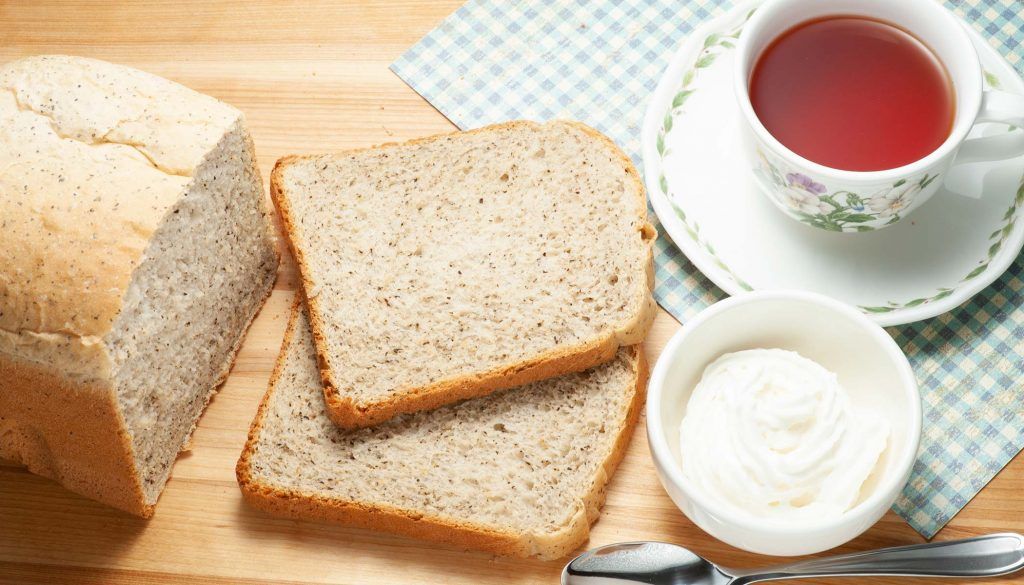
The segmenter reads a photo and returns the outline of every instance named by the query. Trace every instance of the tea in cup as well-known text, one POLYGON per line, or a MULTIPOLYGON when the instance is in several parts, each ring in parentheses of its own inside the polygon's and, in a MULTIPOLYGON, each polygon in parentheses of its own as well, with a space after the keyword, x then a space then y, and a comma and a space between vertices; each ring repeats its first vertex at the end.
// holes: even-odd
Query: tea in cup
POLYGON ((966 139, 972 127, 980 121, 1024 125, 1024 96, 983 89, 983 72, 971 38, 959 19, 932 0, 768 0, 756 10, 740 36, 734 73, 735 91, 752 140, 752 164, 759 186, 781 211, 807 225, 835 232, 868 232, 896 223, 933 196, 956 159, 997 160, 1024 154, 1024 139, 1008 147, 1005 141, 982 138, 966 139))

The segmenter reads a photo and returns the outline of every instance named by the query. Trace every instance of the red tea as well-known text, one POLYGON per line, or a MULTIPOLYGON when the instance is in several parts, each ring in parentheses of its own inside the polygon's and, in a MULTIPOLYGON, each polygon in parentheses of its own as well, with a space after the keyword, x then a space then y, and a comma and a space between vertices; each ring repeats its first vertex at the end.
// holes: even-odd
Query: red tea
POLYGON ((947 71, 931 50, 915 37, 894 25, 864 17, 834 16, 805 22, 783 33, 764 50, 753 68, 749 89, 753 108, 766 129, 786 147, 807 159, 832 168, 854 171, 873 171, 895 168, 919 160, 939 147, 950 134, 955 113, 955 95, 947 71))

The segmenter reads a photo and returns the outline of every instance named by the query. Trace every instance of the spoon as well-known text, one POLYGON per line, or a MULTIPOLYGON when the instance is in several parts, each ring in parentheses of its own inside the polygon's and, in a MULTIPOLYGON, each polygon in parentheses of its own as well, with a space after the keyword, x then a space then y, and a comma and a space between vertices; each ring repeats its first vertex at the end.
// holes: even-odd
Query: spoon
POLYGON ((742 585, 762 581, 819 577, 862 576, 973 577, 985 577, 1009 574, 1024 568, 1024 536, 1013 533, 1001 533, 960 540, 890 548, 873 551, 813 559, 759 569, 736 569, 720 567, 682 547, 662 542, 636 542, 607 545, 590 550, 572 560, 562 571, 561 585, 622 585, 632 583, 655 585, 742 585))

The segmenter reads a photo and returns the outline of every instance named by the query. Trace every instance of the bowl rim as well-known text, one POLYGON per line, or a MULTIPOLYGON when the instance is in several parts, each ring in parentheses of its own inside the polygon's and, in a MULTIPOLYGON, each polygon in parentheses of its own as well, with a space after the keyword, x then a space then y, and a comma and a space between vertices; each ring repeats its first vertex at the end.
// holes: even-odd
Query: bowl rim
POLYGON ((682 325, 669 341, 659 356, 651 375, 646 402, 646 413, 649 447, 656 464, 663 471, 662 481, 670 482, 697 506, 724 523, 739 529, 756 533, 784 536, 804 535, 832 530, 861 522, 881 506, 890 507, 904 487, 915 462, 920 444, 922 419, 920 390, 913 371, 905 355, 893 338, 878 324, 850 305, 817 293, 793 290, 750 291, 727 298, 710 306, 682 325), (909 398, 907 445, 896 456, 896 470, 863 501, 839 517, 813 522, 793 522, 748 516, 708 498, 686 478, 679 463, 672 454, 661 419, 661 406, 667 373, 679 354, 679 348, 705 323, 741 305, 776 300, 796 301, 825 308, 851 320, 865 329, 893 360, 898 371, 901 391, 909 398))

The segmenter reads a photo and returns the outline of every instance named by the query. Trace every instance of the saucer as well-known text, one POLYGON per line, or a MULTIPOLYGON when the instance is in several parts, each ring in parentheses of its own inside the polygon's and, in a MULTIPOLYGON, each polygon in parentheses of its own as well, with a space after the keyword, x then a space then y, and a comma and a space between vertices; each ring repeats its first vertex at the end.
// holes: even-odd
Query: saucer
MULTIPOLYGON (((858 307, 881 325, 898 325, 930 318, 956 308, 995 280, 1011 265, 1024 243, 1024 221, 1018 221, 1024 201, 1024 156, 1002 161, 960 165, 950 173, 943 188, 911 216, 883 230, 853 234, 833 233, 803 225, 784 215, 759 191, 746 159, 739 108, 731 84, 736 38, 760 1, 744 3, 692 32, 672 58, 648 105, 641 137, 646 185, 653 206, 666 232, 697 268, 729 295, 755 290, 804 290, 823 294, 858 307)), ((1024 83, 1011 66, 969 26, 985 72, 986 86, 1024 94, 1024 83)), ((993 124, 979 124, 970 137, 1023 131, 993 124)))

